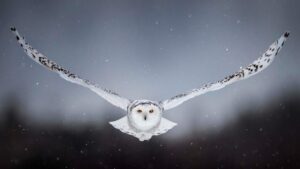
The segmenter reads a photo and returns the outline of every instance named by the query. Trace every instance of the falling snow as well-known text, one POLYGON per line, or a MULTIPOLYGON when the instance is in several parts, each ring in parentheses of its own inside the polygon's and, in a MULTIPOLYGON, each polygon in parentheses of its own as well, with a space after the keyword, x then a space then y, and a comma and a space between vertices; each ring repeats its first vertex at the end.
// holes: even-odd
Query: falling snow
POLYGON ((0 118, 1 157, 0 168, 62 168, 69 169, 92 168, 148 168, 198 168, 297 168, 299 164, 299 103, 299 61, 297 57, 299 42, 294 38, 286 44, 274 66, 260 75, 248 81, 196 99, 165 114, 178 123, 176 130, 142 143, 112 128, 106 121, 112 121, 124 115, 121 110, 110 105, 92 93, 73 84, 66 83, 56 76, 44 70, 24 56, 7 28, 13 24, 23 32, 28 42, 52 59, 81 77, 89 79, 132 99, 146 97, 160 100, 210 81, 217 80, 241 65, 246 66, 248 62, 264 52, 264 47, 283 31, 290 29, 293 36, 299 35, 299 22, 295 22, 295 16, 300 16, 300 0, 292 3, 261 1, 257 3, 250 1, 221 1, 217 3, 197 1, 141 1, 133 2, 88 1, 59 1, 59 5, 47 0, 42 2, 36 1, 1 2, 1 26, 6 29, 1 32, 2 42, 0 68, 1 81, 0 118))

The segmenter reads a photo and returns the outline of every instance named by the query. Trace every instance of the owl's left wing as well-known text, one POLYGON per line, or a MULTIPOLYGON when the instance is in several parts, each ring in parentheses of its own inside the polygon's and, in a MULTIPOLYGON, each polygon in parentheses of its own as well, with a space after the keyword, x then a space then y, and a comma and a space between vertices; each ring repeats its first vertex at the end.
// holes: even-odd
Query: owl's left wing
POLYGON ((46 56, 39 52, 27 43, 26 43, 24 38, 20 36, 20 35, 16 29, 16 28, 12 27, 11 30, 15 35, 17 40, 20 45, 24 50, 25 53, 33 60, 47 69, 54 72, 59 74, 59 76, 68 81, 82 86, 88 88, 99 95, 106 100, 112 104, 126 111, 127 111, 127 107, 131 101, 128 99, 120 96, 116 93, 110 90, 101 87, 87 80, 83 79, 76 75, 72 73, 68 70, 62 67, 56 63, 48 59, 46 56))
POLYGON ((162 105, 165 111, 166 110, 176 107, 186 101, 195 97, 206 93, 212 91, 218 90, 223 88, 228 85, 238 81, 246 79, 260 72, 270 65, 272 61, 273 61, 275 57, 281 49, 289 35, 289 32, 285 32, 282 36, 269 47, 265 53, 251 64, 235 73, 231 75, 226 77, 222 80, 218 81, 214 83, 207 84, 199 88, 194 89, 189 92, 177 95, 171 98, 161 102, 162 105))

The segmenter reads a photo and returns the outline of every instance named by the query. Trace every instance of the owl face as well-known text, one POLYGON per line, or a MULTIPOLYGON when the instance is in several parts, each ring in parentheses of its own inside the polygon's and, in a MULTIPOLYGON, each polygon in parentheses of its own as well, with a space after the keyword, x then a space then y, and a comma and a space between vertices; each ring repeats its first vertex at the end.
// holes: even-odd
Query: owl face
POLYGON ((159 125, 161 119, 162 109, 158 103, 146 100, 141 100, 143 101, 137 101, 132 103, 132 104, 128 109, 128 119, 131 126, 135 129, 139 131, 148 131, 155 128, 159 125))

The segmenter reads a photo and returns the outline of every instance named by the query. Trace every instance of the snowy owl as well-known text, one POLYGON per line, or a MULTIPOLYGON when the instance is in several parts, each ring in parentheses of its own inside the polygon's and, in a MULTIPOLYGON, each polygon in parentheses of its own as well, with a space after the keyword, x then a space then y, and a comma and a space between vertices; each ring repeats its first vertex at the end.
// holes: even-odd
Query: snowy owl
POLYGON ((251 64, 228 76, 221 80, 214 83, 210 83, 182 94, 177 95, 169 99, 162 101, 138 100, 133 100, 122 97, 110 90, 103 88, 96 84, 81 78, 80 77, 50 60, 44 55, 33 48, 25 41, 24 36, 22 38, 14 26, 10 29, 14 34, 18 42, 28 56, 36 62, 51 71, 58 73, 63 79, 90 89, 112 104, 122 109, 127 112, 126 116, 116 121, 110 122, 111 125, 125 133, 129 134, 137 138, 141 141, 148 140, 153 136, 165 133, 172 128, 177 125, 177 124, 162 117, 164 111, 171 109, 190 99, 208 92, 218 90, 230 84, 250 77, 260 72, 271 64, 275 57, 281 49, 289 35, 289 32, 286 32, 266 50, 266 52, 251 64))

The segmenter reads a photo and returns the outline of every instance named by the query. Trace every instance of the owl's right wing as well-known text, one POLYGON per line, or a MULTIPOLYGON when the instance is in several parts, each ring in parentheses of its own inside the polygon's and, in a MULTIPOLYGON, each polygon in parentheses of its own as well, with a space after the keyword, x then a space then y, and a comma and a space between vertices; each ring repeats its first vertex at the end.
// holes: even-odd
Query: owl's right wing
POLYGON ((251 64, 249 65, 245 68, 241 69, 235 73, 226 77, 222 80, 212 83, 207 84, 199 88, 193 89, 192 91, 177 95, 173 97, 162 102, 161 103, 165 111, 166 110, 176 107, 186 101, 195 97, 206 93, 212 91, 218 90, 223 88, 226 86, 238 81, 246 79, 260 72, 270 65, 272 61, 273 61, 275 57, 281 49, 289 35, 289 32, 285 32, 278 40, 273 43, 265 53, 251 64))
POLYGON ((85 80, 65 69, 54 62, 50 60, 44 55, 33 48, 27 43, 23 37, 22 38, 16 29, 16 28, 12 27, 11 30, 15 35, 17 40, 20 45, 24 50, 25 53, 33 60, 39 64, 43 66, 49 70, 57 73, 64 79, 68 81, 85 87, 88 88, 93 91, 112 104, 126 111, 127 111, 127 106, 129 105, 130 101, 129 99, 124 98, 120 96, 116 93, 110 90, 101 87, 87 80, 85 80))

